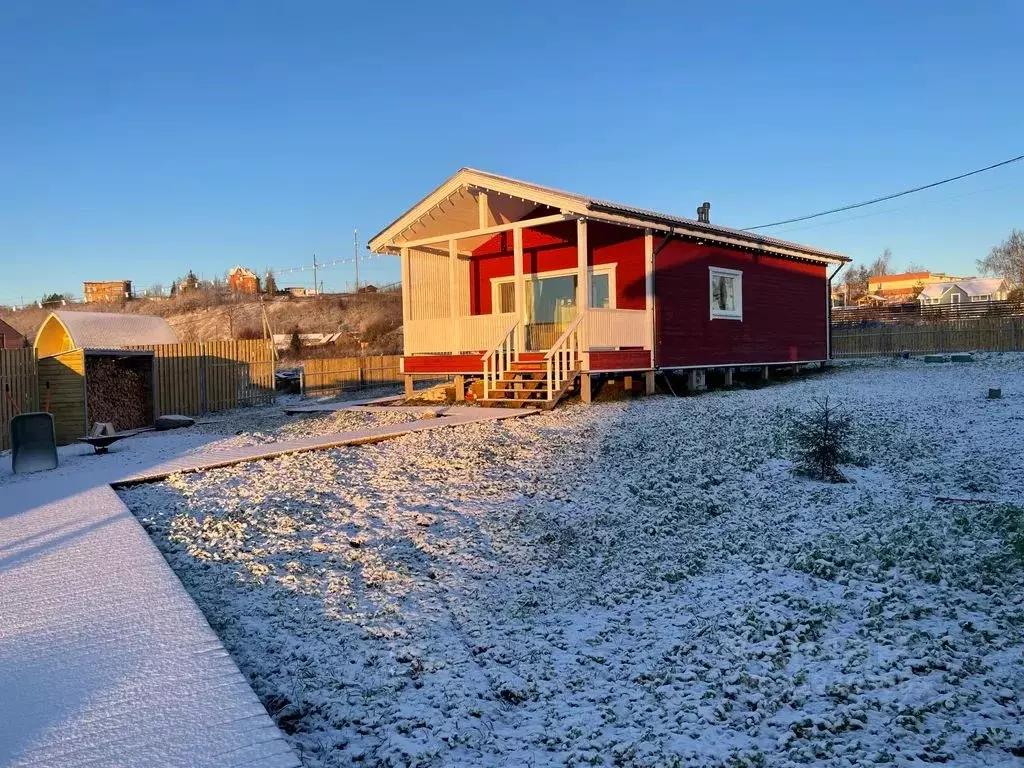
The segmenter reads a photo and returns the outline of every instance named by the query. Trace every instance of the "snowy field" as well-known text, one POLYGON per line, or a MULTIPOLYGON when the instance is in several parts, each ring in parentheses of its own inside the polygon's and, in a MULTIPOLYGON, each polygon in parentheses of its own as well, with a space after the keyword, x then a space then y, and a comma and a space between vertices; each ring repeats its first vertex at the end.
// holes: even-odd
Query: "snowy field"
POLYGON ((867 362, 768 388, 557 409, 531 418, 421 433, 374 445, 312 453, 189 475, 123 492, 123 497, 144 524, 307 765, 614 765, 629 766, 894 765, 1019 766, 1024 755, 1024 456, 1024 356, 993 355, 969 365, 867 362), (851 484, 824 484, 794 476, 784 432, 787 411, 825 393, 855 414, 857 465, 843 468, 851 484), (986 400, 988 386, 1002 386, 1003 400, 986 400))

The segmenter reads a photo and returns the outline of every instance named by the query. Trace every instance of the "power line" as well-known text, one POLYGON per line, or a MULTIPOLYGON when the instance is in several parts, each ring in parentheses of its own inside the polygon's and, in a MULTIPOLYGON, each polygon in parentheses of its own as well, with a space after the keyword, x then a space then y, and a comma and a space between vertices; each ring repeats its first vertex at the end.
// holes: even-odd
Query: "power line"
MULTIPOLYGON (((830 226, 858 220, 891 214, 919 208, 920 204, 911 203, 897 207, 884 209, 824 222, 819 222, 799 227, 794 227, 780 230, 773 234, 778 235, 826 226, 830 226)), ((994 191, 1006 189, 1009 185, 1000 185, 993 187, 987 187, 983 189, 947 196, 931 202, 929 205, 938 205, 942 207, 948 207, 952 201, 957 201, 969 197, 994 191)))
POLYGON ((745 231, 751 231, 804 221, 875 204, 929 189, 1017 162, 1024 159, 1024 154, 981 168, 935 182, 857 203, 843 206, 809 215, 801 216, 762 225, 745 228, 745 231))

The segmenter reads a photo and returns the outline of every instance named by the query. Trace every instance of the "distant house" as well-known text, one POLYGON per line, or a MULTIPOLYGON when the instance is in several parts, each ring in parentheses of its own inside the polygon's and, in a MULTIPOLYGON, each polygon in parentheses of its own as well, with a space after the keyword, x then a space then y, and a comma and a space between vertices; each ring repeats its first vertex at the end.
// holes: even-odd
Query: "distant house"
POLYGON ((94 312, 52 311, 38 331, 34 345, 40 358, 51 356, 79 348, 109 350, 141 345, 173 344, 178 343, 178 337, 164 318, 148 315, 94 312))
POLYGON ((128 280, 84 282, 83 289, 85 303, 110 302, 120 301, 132 298, 132 282, 128 280))
POLYGON ((296 297, 302 297, 314 295, 314 291, 310 288, 291 286, 293 287, 286 287, 284 290, 288 295, 296 297))
MULTIPOLYGON (((319 347, 333 345, 346 336, 344 332, 328 333, 300 333, 299 338, 303 347, 319 347)), ((272 338, 275 347, 279 350, 284 350, 289 348, 292 340, 292 334, 274 334, 272 338)))
POLYGON ((12 326, 3 320, 0 320, 0 349, 19 349, 25 346, 25 337, 12 326))
POLYGON ((187 276, 176 283, 172 285, 171 295, 181 294, 196 290, 200 287, 201 283, 198 277, 194 272, 190 270, 187 276))
POLYGON ((1011 289, 1009 282, 1002 278, 972 278, 940 283, 926 286, 917 297, 922 306, 1005 300, 1008 296, 1011 289))
POLYGON ((253 271, 241 266, 235 266, 228 272, 228 285, 231 292, 255 295, 260 292, 260 278, 253 271))

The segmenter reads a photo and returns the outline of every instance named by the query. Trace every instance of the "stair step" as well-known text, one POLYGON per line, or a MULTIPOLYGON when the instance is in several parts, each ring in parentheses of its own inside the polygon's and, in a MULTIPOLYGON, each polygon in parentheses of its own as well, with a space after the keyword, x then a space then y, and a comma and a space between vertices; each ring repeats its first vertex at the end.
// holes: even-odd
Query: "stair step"
POLYGON ((511 372, 529 371, 534 372, 541 372, 546 373, 547 369, 546 364, 540 363, 542 364, 527 362, 513 362, 509 370, 511 372))
POLYGON ((543 372, 507 372, 499 379, 495 381, 546 381, 548 376, 543 372))
POLYGON ((534 407, 547 407, 549 402, 545 399, 504 398, 485 398, 478 401, 482 406, 489 407, 498 407, 519 408, 527 406, 534 407))
POLYGON ((547 388, 547 381, 539 379, 537 380, 502 380, 494 382, 489 389, 496 390, 519 391, 536 391, 547 388))

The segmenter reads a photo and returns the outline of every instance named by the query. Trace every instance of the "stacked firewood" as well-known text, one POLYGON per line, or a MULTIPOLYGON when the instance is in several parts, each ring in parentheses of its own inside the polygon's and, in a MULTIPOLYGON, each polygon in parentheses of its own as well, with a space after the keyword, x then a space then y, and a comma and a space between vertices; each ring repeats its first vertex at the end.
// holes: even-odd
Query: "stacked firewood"
POLYGON ((119 431, 151 425, 153 421, 152 360, 147 357, 128 357, 124 358, 89 356, 86 362, 87 402, 89 424, 100 422, 110 422, 119 431))

